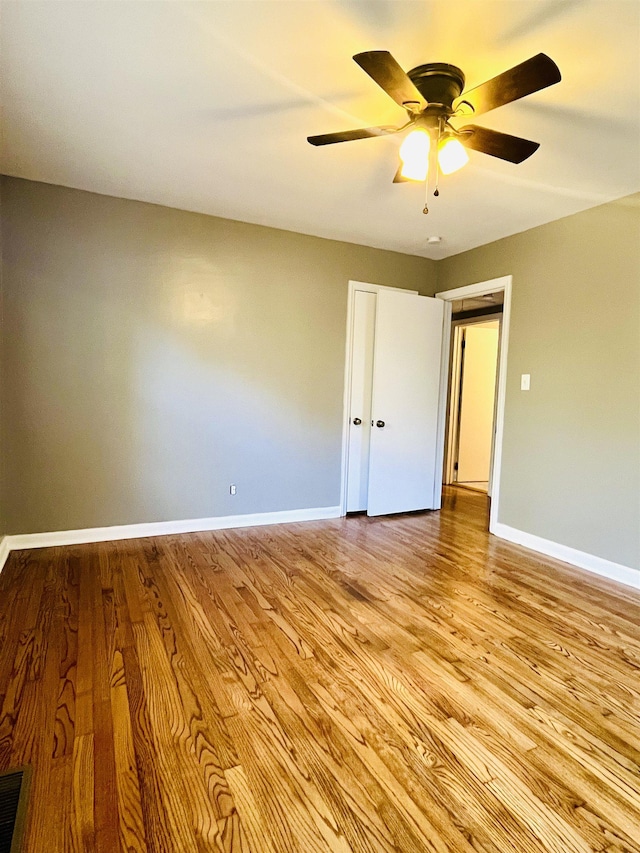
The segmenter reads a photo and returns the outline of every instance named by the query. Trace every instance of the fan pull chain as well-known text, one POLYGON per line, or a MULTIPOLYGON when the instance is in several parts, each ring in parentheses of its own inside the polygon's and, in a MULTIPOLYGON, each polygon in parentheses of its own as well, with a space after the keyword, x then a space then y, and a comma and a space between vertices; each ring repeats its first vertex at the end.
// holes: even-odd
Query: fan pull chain
MULTIPOLYGON (((435 168, 436 172, 434 194, 433 192, 434 197, 438 197, 440 193, 439 190, 439 182, 440 172, 439 159, 437 154, 434 159, 435 163, 435 168)), ((440 141, 442 136, 443 130, 443 121, 444 120, 440 119, 438 133, 438 137, 437 146, 439 149, 440 141)))
MULTIPOLYGON (((431 166, 435 168, 435 176, 433 196, 437 198, 440 194, 439 187, 440 167, 437 152, 442 134, 442 118, 439 124, 435 148, 433 150, 434 152, 432 156, 431 166)), ((423 210, 424 215, 429 213, 428 204, 429 186, 432 169, 429 169, 425 183, 425 204, 423 210)))

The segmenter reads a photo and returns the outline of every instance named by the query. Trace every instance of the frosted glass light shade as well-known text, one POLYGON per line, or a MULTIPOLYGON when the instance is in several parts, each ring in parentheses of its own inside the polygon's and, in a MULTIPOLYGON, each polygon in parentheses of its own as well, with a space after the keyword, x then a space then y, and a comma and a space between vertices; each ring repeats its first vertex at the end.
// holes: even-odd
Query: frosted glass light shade
POLYGON ((414 130, 406 136, 400 148, 399 152, 400 158, 403 164, 401 172, 402 177, 416 181, 425 181, 428 173, 429 155, 431 141, 428 132, 421 130, 414 130))
POLYGON ((452 137, 447 137, 444 141, 440 143, 438 154, 438 159, 440 170, 444 175, 448 175, 460 169, 468 162, 469 158, 464 146, 456 139, 452 137))

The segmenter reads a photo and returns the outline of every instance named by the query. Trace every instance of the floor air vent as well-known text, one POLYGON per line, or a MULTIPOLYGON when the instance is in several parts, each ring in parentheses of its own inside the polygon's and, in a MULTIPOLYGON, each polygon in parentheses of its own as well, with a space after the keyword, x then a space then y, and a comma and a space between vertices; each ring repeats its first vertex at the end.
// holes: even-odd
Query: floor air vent
POLYGON ((26 808, 30 776, 30 768, 22 768, 22 769, 0 774, 0 853, 20 853, 22 836, 26 814, 26 808))

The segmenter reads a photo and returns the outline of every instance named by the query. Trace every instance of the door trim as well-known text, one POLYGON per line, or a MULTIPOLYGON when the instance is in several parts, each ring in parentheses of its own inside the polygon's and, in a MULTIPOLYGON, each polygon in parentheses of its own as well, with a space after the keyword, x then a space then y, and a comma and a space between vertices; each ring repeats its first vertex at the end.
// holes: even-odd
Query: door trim
POLYGON ((413 294, 418 294, 417 290, 398 288, 353 280, 348 281, 346 329, 343 404, 342 433, 341 472, 340 503, 340 516, 345 516, 347 512, 347 476, 348 470, 349 406, 351 394, 351 373, 353 350, 353 323, 355 292, 359 290, 377 294, 382 290, 390 290, 413 294))
MULTIPOLYGON (((509 275, 434 294, 437 298, 441 299, 448 303, 445 307, 445 328, 443 338, 439 417, 439 456, 436 470, 441 472, 440 482, 442 478, 444 458, 444 441, 447 407, 451 326, 451 302, 462 299, 500 291, 504 292, 497 384, 495 443, 490 487, 492 496, 490 508, 489 531, 495 534, 498 523, 505 404, 512 281, 512 276, 509 275)), ((436 488, 441 488, 441 482, 436 484, 436 488)))
POLYGON ((444 454, 444 461, 443 484, 452 484, 456 483, 455 470, 455 464, 458 453, 461 415, 461 408, 462 384, 465 354, 463 344, 465 337, 465 326, 452 324, 453 349, 450 359, 448 405, 444 454))

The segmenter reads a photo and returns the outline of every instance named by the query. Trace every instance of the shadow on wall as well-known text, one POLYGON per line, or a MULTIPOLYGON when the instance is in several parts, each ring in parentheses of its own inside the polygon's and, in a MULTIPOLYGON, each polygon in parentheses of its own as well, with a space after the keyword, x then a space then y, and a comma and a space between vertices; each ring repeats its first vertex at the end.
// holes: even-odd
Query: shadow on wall
POLYGON ((16 181, 24 192, 16 192, 5 225, 4 269, 11 284, 4 303, 9 336, 4 359, 7 429, 7 481, 12 484, 7 532, 16 533, 336 505, 339 500, 341 402, 347 279, 322 283, 322 247, 292 256, 290 242, 309 239, 164 208, 16 181), (237 496, 229 496, 229 484, 237 483, 237 496))

